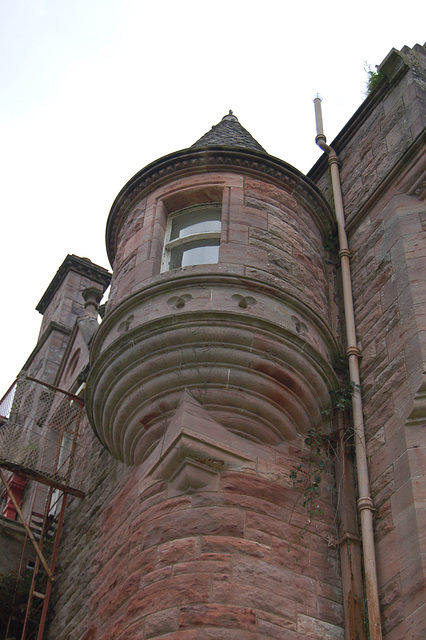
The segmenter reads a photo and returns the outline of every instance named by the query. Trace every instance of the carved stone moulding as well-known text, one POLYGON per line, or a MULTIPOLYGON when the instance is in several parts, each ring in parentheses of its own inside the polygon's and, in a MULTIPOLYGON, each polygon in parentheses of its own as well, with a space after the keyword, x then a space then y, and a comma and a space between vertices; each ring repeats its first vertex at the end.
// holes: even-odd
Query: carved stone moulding
POLYGON ((117 238, 122 224, 132 207, 148 194, 166 183, 181 177, 192 176, 202 173, 219 172, 232 172, 257 178, 277 185, 295 196, 301 205, 309 211, 323 235, 327 236, 334 227, 334 221, 326 200, 314 183, 292 166, 263 152, 233 148, 210 147, 206 148, 193 148, 179 151, 168 155, 155 161, 138 172, 123 188, 117 196, 112 206, 108 220, 106 234, 107 252, 112 265, 114 261, 117 238))
POLYGON ((218 297, 209 288, 208 277, 196 282, 174 282, 168 287, 157 285, 130 297, 106 317, 95 339, 92 352, 92 367, 87 384, 86 404, 90 421, 100 439, 113 455, 129 464, 138 464, 145 460, 164 434, 185 390, 222 426, 254 442, 271 445, 293 440, 320 420, 321 409, 329 405, 329 392, 336 384, 330 356, 332 340, 318 318, 315 325, 313 314, 272 298, 268 292, 255 290, 252 282, 249 289, 232 279, 218 297), (310 342, 306 339, 310 329, 315 338, 310 342), (216 308, 215 298, 221 299, 221 309, 216 308), (274 305, 278 304, 282 311, 280 319, 274 305))
POLYGON ((226 313, 243 318, 255 318, 269 322, 299 337, 302 344, 306 343, 326 359, 333 363, 338 357, 339 352, 334 336, 329 327, 329 322, 320 316, 315 308, 280 287, 272 285, 253 277, 236 275, 222 272, 180 273, 172 272, 158 276, 152 282, 126 298, 105 317, 92 348, 91 359, 94 363, 105 349, 137 327, 152 322, 160 322, 164 318, 195 312, 226 313))

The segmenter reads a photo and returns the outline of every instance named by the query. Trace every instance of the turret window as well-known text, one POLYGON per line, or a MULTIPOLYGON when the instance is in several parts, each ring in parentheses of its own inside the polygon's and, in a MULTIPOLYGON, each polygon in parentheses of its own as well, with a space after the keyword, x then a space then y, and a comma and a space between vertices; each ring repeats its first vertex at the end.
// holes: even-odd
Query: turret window
POLYGON ((173 214, 169 218, 165 247, 163 266, 163 271, 193 265, 218 263, 221 228, 221 203, 216 203, 192 205, 173 214))

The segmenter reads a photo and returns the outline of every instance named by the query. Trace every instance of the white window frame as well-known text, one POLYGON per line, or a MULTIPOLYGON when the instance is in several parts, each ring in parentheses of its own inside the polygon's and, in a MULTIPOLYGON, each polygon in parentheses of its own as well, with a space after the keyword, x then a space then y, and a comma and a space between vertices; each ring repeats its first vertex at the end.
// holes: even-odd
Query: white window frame
MULTIPOLYGON (((191 212, 198 215, 203 209, 208 210, 214 210, 220 214, 220 226, 222 226, 221 213, 222 205, 219 201, 213 203, 203 203, 191 205, 181 209, 175 212, 168 217, 161 270, 163 272, 182 267, 170 267, 170 263, 173 250, 186 245, 197 243, 203 243, 207 240, 211 240, 213 247, 218 241, 220 247, 221 230, 211 231, 207 231, 185 235, 174 239, 170 239, 174 220, 181 216, 190 216, 191 212)), ((213 264, 200 262, 199 264, 213 264)))

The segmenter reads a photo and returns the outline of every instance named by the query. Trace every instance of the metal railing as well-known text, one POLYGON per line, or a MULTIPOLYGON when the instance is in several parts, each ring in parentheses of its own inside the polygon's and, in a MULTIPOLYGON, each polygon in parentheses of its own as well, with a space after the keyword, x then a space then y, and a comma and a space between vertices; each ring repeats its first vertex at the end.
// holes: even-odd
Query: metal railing
POLYGON ((88 427, 84 404, 81 398, 43 382, 21 374, 0 402, 0 466, 75 495, 82 495, 80 486, 82 482, 81 472, 83 467, 84 449, 82 445, 83 436, 88 427))

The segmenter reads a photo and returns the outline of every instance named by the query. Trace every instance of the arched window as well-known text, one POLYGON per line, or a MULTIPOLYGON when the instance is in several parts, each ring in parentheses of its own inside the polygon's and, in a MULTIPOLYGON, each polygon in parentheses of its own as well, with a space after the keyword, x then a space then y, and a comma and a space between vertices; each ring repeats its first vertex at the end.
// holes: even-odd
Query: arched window
POLYGON ((180 210, 169 216, 163 262, 163 271, 192 265, 205 264, 213 264, 218 262, 221 228, 221 203, 206 203, 193 205, 180 210))

